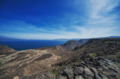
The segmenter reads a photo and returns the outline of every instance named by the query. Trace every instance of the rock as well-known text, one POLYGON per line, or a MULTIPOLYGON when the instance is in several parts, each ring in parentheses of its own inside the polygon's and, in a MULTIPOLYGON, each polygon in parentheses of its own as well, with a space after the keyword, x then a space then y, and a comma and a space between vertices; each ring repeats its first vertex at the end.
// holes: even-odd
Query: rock
POLYGON ((75 76, 75 79, 83 79, 85 78, 81 75, 77 76, 75 76))
POLYGON ((102 79, 97 73, 93 74, 95 75, 94 78, 95 79, 102 79))
POLYGON ((85 67, 84 71, 85 73, 83 74, 93 77, 94 75, 90 70, 89 68, 85 67))
POLYGON ((110 79, 108 77, 100 73, 98 74, 100 75, 102 79, 110 79))
POLYGON ((45 79, 55 79, 55 75, 50 73, 46 73, 45 75, 45 79))
POLYGON ((117 76, 115 72, 111 70, 107 69, 102 71, 104 72, 103 73, 107 75, 108 75, 114 79, 116 79, 117 76))
POLYGON ((12 79, 19 79, 19 76, 16 76, 12 79))
POLYGON ((46 79, 45 76, 46 75, 42 75, 38 74, 35 76, 35 79, 46 79))
POLYGON ((58 75, 56 79, 66 79, 68 78, 64 76, 58 75))
POLYGON ((83 75, 85 79, 94 79, 92 77, 85 75, 83 75))
POLYGON ((50 73, 47 73, 43 74, 39 74, 35 75, 35 79, 55 79, 55 75, 54 75, 50 73))
POLYGON ((113 68, 115 69, 111 68, 108 68, 111 70, 117 73, 119 73, 118 68, 113 68))
POLYGON ((32 77, 30 76, 23 76, 18 79, 32 79, 32 77))
POLYGON ((71 40, 69 41, 68 41, 64 44, 60 46, 62 49, 63 50, 73 50, 75 47, 80 46, 79 42, 76 40, 71 40))
POLYGON ((0 45, 0 54, 10 52, 15 52, 15 50, 5 45, 0 45))
POLYGON ((83 74, 83 70, 84 71, 82 67, 75 67, 74 72, 77 76, 78 75, 83 74))
POLYGON ((73 79, 74 76, 73 69, 66 67, 68 68, 64 69, 64 71, 67 75, 69 78, 69 79, 73 79))

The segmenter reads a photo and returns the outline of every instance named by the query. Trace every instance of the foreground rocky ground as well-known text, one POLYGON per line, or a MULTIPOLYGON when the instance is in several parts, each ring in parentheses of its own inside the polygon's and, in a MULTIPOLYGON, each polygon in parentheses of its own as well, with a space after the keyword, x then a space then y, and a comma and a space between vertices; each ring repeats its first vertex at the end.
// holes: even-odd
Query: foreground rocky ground
POLYGON ((119 59, 115 60, 112 60, 112 61, 106 58, 100 57, 96 58, 87 58, 83 61, 81 63, 77 62, 79 63, 75 63, 65 66, 67 67, 57 68, 53 70, 55 71, 52 71, 56 73, 48 72, 46 72, 42 74, 38 74, 31 76, 21 76, 17 77, 19 76, 14 77, 14 79, 18 79, 16 78, 21 79, 120 79, 120 61, 119 59))

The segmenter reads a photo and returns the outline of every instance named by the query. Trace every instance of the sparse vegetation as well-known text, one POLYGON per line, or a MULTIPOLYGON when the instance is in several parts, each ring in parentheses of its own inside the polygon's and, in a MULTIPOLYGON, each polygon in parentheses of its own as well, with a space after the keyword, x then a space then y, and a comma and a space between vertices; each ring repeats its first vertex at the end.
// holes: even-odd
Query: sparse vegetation
POLYGON ((120 41, 117 41, 117 43, 120 43, 120 41))
POLYGON ((33 75, 32 78, 33 79, 35 78, 35 75, 33 75))
POLYGON ((90 50, 93 50, 95 47, 93 44, 90 48, 90 50))
POLYGON ((81 61, 82 60, 78 60, 79 64, 81 61))
POLYGON ((111 41, 106 41, 105 44, 107 44, 111 43, 111 41))
POLYGON ((65 65, 62 65, 62 67, 65 67, 65 65))
POLYGON ((55 70, 59 70, 59 66, 58 65, 55 69, 55 70))
POLYGON ((74 62, 77 64, 79 62, 74 62))
POLYGON ((91 48, 94 48, 96 46, 91 46, 91 48))
POLYGON ((59 74, 57 71, 55 74, 56 78, 59 74))
POLYGON ((116 59, 120 59, 120 55, 118 53, 117 55, 114 55, 107 57, 111 60, 116 59))
POLYGON ((49 71, 50 73, 55 74, 55 70, 53 69, 49 71))
POLYGON ((1 60, 0 62, 0 66, 4 65, 4 62, 3 64, 1 60))
POLYGON ((108 58, 111 60, 115 59, 114 58, 114 56, 109 56, 108 58))
POLYGON ((52 70, 48 71, 56 76, 58 76, 58 72, 54 69, 52 70))
POLYGON ((89 56, 94 57, 98 56, 97 55, 96 53, 90 53, 89 56))
POLYGON ((120 59, 120 55, 119 54, 118 59, 120 59))
POLYGON ((82 61, 80 60, 77 61, 77 62, 74 63, 80 63, 82 61))
POLYGON ((120 56, 118 56, 114 58, 119 59, 120 59, 120 56))
POLYGON ((49 71, 51 73, 55 75, 56 76, 58 76, 58 72, 56 71, 59 71, 59 66, 56 67, 56 68, 49 71))

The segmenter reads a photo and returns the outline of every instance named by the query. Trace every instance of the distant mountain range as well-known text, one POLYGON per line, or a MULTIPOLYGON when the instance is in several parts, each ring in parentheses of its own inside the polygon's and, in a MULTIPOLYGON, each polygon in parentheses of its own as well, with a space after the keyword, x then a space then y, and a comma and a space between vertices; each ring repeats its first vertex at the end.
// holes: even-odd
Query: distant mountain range
MULTIPOLYGON (((23 39, 10 37, 2 36, 0 36, 0 41, 6 41, 19 40, 29 40, 27 39, 23 39)), ((76 40, 80 40, 80 38, 75 38, 77 39, 52 39, 54 40, 59 41, 63 41, 76 40)), ((28 39, 31 40, 33 39, 28 39)), ((37 38, 36 40, 38 40, 37 38)), ((46 40, 45 38, 44 40, 46 40)), ((35 39, 34 38, 34 40, 35 40, 35 39)))
MULTIPOLYGON (((26 39, 14 38, 12 37, 0 36, 0 41, 6 41, 19 40, 28 40, 26 39)), ((81 39, 79 38, 75 38, 71 39, 55 39, 53 40, 62 41, 66 41, 73 40, 77 40, 77 41, 81 39)), ((120 38, 120 36, 111 36, 107 37, 98 37, 99 39, 102 38, 120 38)), ((85 39, 89 39, 91 38, 87 38, 85 39)))
POLYGON ((24 39, 14 38, 10 37, 0 36, 0 41, 6 41, 19 40, 26 40, 24 39))
POLYGON ((98 39, 103 38, 120 38, 120 36, 111 36, 107 37, 101 37, 98 39))

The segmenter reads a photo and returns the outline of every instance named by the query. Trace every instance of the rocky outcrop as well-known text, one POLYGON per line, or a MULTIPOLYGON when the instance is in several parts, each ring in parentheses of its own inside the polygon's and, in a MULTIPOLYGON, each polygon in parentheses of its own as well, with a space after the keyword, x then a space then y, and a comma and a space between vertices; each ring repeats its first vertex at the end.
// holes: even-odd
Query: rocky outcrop
POLYGON ((56 75, 55 73, 53 74, 47 72, 43 74, 38 74, 31 76, 22 76, 18 78, 21 79, 120 79, 120 61, 119 59, 115 60, 112 61, 106 58, 100 57, 96 58, 87 58, 82 62, 80 63, 76 63, 65 66, 67 67, 61 68, 57 71, 60 72, 56 75))
POLYGON ((0 54, 10 52, 15 52, 15 50, 5 45, 0 45, 0 54))
POLYGON ((120 53, 120 38, 106 38, 104 39, 91 39, 86 43, 80 47, 76 47, 75 50, 77 51, 81 50, 79 51, 87 54, 85 55, 92 53, 96 53, 98 57, 99 56, 112 55, 113 54, 120 53))
POLYGON ((78 41, 76 40, 72 40, 68 41, 64 44, 60 46, 62 50, 72 50, 78 46, 80 46, 87 42, 89 39, 83 39, 79 40, 78 41))
POLYGON ((77 42, 79 41, 73 40, 69 40, 71 41, 67 41, 65 44, 61 45, 62 50, 71 50, 78 46, 79 46, 81 45, 77 42))
POLYGON ((82 45, 88 41, 90 40, 88 39, 80 39, 82 40, 78 40, 78 42, 81 46, 82 45))

